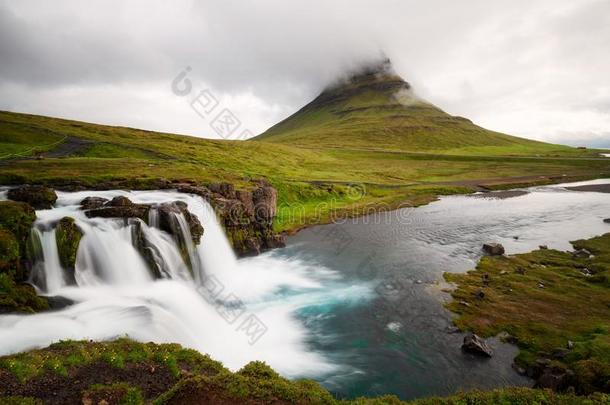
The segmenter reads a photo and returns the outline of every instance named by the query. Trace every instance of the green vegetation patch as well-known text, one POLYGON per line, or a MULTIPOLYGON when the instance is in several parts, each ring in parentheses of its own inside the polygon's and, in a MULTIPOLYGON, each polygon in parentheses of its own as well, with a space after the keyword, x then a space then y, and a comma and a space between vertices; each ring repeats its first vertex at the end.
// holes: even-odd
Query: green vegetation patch
POLYGON ((125 383, 116 383, 108 385, 100 384, 95 384, 83 393, 83 403, 99 404, 101 403, 123 405, 140 405, 145 403, 140 389, 125 383))
POLYGON ((593 239, 573 242, 576 249, 587 249, 591 256, 585 251, 574 253, 543 249, 524 254, 505 257, 483 257, 475 269, 465 274, 445 274, 446 280, 458 284, 452 295, 454 299, 447 307, 459 315, 455 322, 460 329, 473 331, 484 336, 494 336, 504 331, 516 338, 520 351, 515 363, 525 367, 530 366, 539 358, 550 360, 552 366, 573 371, 575 384, 581 392, 610 391, 610 233, 593 239), (485 295, 481 298, 479 292, 485 295))
POLYGON ((313 380, 286 380, 263 362, 253 361, 236 372, 230 372, 219 363, 196 351, 183 348, 176 344, 138 343, 125 338, 110 342, 64 341, 42 349, 0 358, 0 380, 12 386, 0 386, 0 404, 39 404, 48 399, 64 398, 91 403, 126 404, 133 405, 152 402, 157 404, 214 403, 274 404, 343 404, 347 405, 400 404, 429 405, 434 404, 460 405, 511 404, 541 405, 546 404, 607 404, 609 399, 607 395, 597 393, 587 397, 555 393, 551 391, 522 388, 507 388, 487 392, 475 391, 457 394, 443 398, 431 398, 412 401, 400 401, 397 397, 389 395, 376 398, 360 398, 352 400, 339 400, 313 380), (174 370, 175 382, 169 381, 154 370, 164 365, 174 370), (127 381, 106 382, 109 375, 121 375, 121 370, 135 365, 129 373, 122 374, 127 381), (5 389, 15 392, 27 392, 27 397, 11 396, 1 397, 5 389), (7 372, 17 379, 18 386, 6 379, 7 372), (52 387, 45 386, 41 381, 56 381, 52 387), (79 370, 87 370, 89 366, 89 372, 77 374, 79 370), (67 382, 78 376, 79 381, 67 382), (151 385, 157 386, 151 391, 151 385))
POLYGON ((109 366, 121 369, 130 363, 151 362, 166 366, 175 376, 179 376, 183 369, 193 373, 208 374, 215 374, 225 369, 221 364, 194 350, 182 348, 179 344, 168 344, 138 343, 126 338, 122 338, 115 341, 106 342, 66 341, 53 344, 46 349, 36 350, 0 358, 0 368, 8 371, 21 381, 25 382, 48 371, 67 376, 72 369, 97 362, 106 362, 109 366))
POLYGON ((13 201, 0 201, 0 227, 12 233, 22 248, 24 247, 28 237, 29 237, 31 227, 35 220, 36 216, 34 209, 26 203, 13 201))

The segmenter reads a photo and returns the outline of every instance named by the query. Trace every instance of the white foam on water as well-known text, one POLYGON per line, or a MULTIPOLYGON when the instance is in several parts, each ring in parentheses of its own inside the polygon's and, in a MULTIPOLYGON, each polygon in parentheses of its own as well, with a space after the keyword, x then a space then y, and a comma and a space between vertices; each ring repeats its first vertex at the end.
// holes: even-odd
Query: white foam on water
MULTIPOLYGON (((140 341, 175 342, 208 354, 234 370, 254 360, 263 360, 285 376, 318 376, 335 370, 339 367, 306 345, 310 333, 296 316, 300 308, 323 303, 331 305, 367 299, 373 295, 368 287, 343 285, 337 273, 325 268, 310 265, 298 259, 288 259, 269 253, 253 258, 237 260, 211 207, 199 197, 170 191, 144 191, 130 192, 114 190, 110 191, 59 192, 57 204, 52 210, 38 210, 34 231, 40 234, 43 260, 37 264, 40 282, 33 281, 42 294, 67 298, 75 303, 61 310, 29 315, 0 315, 0 354, 7 354, 47 345, 60 340, 71 339, 105 340, 126 336, 140 341), (87 218, 78 205, 87 196, 111 198, 122 194, 137 203, 185 202, 191 212, 198 216, 205 229, 200 246, 187 245, 191 270, 184 261, 172 236, 158 229, 158 214, 151 209, 149 225, 139 224, 148 242, 154 246, 154 260, 162 269, 162 278, 156 277, 134 245, 132 229, 137 224, 119 219, 87 218), (59 260, 55 240, 55 224, 64 216, 74 217, 76 225, 84 232, 77 253, 75 276, 76 284, 70 285, 59 260), (254 321, 258 329, 248 328, 254 321)), ((176 217, 182 231, 182 239, 190 241, 190 233, 183 216, 176 217)))

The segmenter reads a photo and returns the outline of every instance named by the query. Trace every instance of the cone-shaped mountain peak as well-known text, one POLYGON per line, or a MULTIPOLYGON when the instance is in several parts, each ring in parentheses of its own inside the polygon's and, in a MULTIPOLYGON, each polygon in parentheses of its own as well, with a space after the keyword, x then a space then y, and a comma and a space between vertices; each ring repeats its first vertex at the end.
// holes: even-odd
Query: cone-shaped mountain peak
POLYGON ((253 139, 265 141, 312 147, 354 148, 414 151, 441 151, 490 147, 502 147, 539 148, 543 143, 515 137, 487 130, 474 124, 468 119, 450 115, 418 96, 412 87, 395 72, 389 59, 385 58, 362 66, 329 84, 316 98, 292 115, 253 139))

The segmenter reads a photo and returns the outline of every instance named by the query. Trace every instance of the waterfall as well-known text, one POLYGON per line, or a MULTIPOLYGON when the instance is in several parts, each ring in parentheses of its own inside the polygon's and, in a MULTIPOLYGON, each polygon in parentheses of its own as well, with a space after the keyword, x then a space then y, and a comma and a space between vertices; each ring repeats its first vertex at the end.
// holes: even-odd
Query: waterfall
POLYGON ((51 293, 66 285, 66 281, 64 271, 60 263, 56 240, 56 234, 55 229, 46 230, 42 228, 33 228, 31 234, 30 249, 34 259, 34 263, 31 276, 31 282, 36 285, 39 291, 47 293, 51 293))
POLYGON ((334 299, 336 293, 333 289, 321 291, 323 281, 332 272, 319 266, 310 266, 298 260, 289 260, 269 254, 238 261, 211 206, 198 196, 169 191, 147 191, 129 192, 115 190, 107 191, 59 192, 55 208, 48 210, 38 210, 30 244, 35 260, 31 281, 41 294, 64 297, 74 304, 63 309, 31 315, 0 315, 0 355, 47 345, 62 339, 85 339, 104 340, 126 335, 139 341, 175 342, 211 355, 233 370, 253 360, 264 360, 286 376, 318 376, 333 369, 323 356, 307 347, 308 331, 294 316, 298 309, 320 299, 320 293, 334 299), (147 223, 137 219, 88 218, 80 207, 80 200, 89 196, 112 198, 122 194, 135 203, 152 204, 147 223), (61 267, 55 237, 55 225, 64 216, 72 217, 83 234, 77 251, 73 282, 67 283, 67 270, 61 267), (159 213, 153 206, 174 201, 186 202, 189 211, 198 217, 205 230, 200 245, 193 245, 189 226, 183 214, 174 214, 173 219, 179 232, 172 235, 160 229, 159 213), (255 336, 247 329, 254 319, 259 323, 259 334, 255 336), (288 298, 286 291, 292 291, 293 297, 288 298))

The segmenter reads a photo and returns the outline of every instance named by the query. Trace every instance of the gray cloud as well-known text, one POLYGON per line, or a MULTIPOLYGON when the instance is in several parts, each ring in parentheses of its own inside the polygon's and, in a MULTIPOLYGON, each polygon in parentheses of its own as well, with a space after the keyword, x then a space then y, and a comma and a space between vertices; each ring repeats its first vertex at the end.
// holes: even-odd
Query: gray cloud
POLYGON ((610 3, 605 0, 472 1, 458 2, 435 0, 426 2, 389 0, 283 1, 279 0, 243 1, 136 0, 91 1, 63 0, 51 2, 28 0, 16 2, 0 1, 0 108, 211 137, 215 136, 206 123, 189 108, 188 103, 171 93, 170 82, 185 66, 192 66, 191 78, 197 87, 209 89, 256 134, 309 101, 330 81, 365 60, 378 56, 382 50, 393 59, 396 71, 413 84, 417 93, 453 114, 466 116, 488 128, 544 140, 610 147, 607 136, 610 125, 610 76, 610 3))

